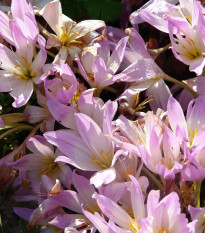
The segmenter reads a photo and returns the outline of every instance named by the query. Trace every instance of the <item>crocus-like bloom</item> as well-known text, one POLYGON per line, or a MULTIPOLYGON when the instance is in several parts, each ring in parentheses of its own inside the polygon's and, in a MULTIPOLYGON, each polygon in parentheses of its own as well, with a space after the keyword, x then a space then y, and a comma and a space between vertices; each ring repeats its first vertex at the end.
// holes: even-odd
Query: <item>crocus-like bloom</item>
POLYGON ((196 1, 193 1, 194 7, 193 11, 194 15, 191 20, 191 24, 187 21, 183 19, 178 18, 166 17, 168 21, 169 31, 170 38, 172 43, 172 49, 173 53, 177 59, 189 66, 190 71, 194 71, 197 75, 197 76, 202 74, 205 63, 204 55, 205 51, 205 45, 204 40, 205 32, 204 34, 205 26, 205 21, 203 13, 201 7, 200 3, 196 1), (176 37, 173 36, 174 33, 176 37), (175 30, 177 31, 175 34, 175 30))
POLYGON ((2 44, 0 44, 0 49, 1 57, 0 59, 1 63, 0 84, 0 92, 6 92, 10 91, 10 95, 14 98, 13 107, 20 107, 24 105, 30 98, 33 92, 33 83, 37 84, 40 82, 40 78, 42 74, 42 68, 46 60, 45 41, 44 37, 38 36, 38 42, 40 47, 40 51, 34 59, 34 51, 35 41, 30 42, 21 29, 21 25, 15 21, 11 21, 10 25, 15 44, 16 52, 11 51, 11 50, 2 44))
POLYGON ((151 198, 148 197, 149 199, 147 203, 148 214, 148 218, 141 221, 140 222, 141 228, 139 232, 142 233, 146 232, 147 233, 156 233, 154 232, 167 233, 171 232, 178 233, 185 232, 190 233, 194 233, 194 231, 190 230, 187 225, 188 224, 188 220, 186 218, 185 214, 181 214, 180 204, 178 195, 174 192, 171 193, 165 197, 160 201, 155 198, 152 200, 155 191, 151 191, 153 192, 151 198))
POLYGON ((95 30, 105 26, 104 22, 100 20, 86 20, 79 23, 78 24, 68 17, 62 14, 61 4, 59 0, 54 0, 46 5, 40 12, 40 13, 47 22, 52 29, 57 35, 49 33, 49 37, 47 43, 47 48, 55 47, 59 47, 60 49, 58 56, 56 58, 55 62, 58 62, 62 64, 68 59, 68 55, 73 59, 82 49, 86 44, 85 42, 86 36, 89 36, 89 33, 95 30))
POLYGON ((109 138, 104 135, 110 134, 110 121, 111 123, 110 115, 107 113, 104 114, 104 121, 103 130, 89 117, 82 113, 76 113, 75 118, 78 131, 80 136, 71 133, 64 130, 60 130, 44 134, 48 141, 57 146, 66 156, 62 157, 58 157, 56 161, 60 161, 74 165, 74 166, 83 170, 94 171, 99 171, 91 178, 91 182, 97 187, 101 186, 103 183, 105 184, 109 183, 114 180, 116 175, 113 166, 115 162, 114 149, 113 144, 109 138))
POLYGON ((109 42, 106 37, 102 35, 92 41, 93 46, 87 47, 83 49, 81 56, 77 60, 79 69, 81 73, 90 86, 97 88, 101 90, 106 86, 108 86, 112 84, 123 77, 119 75, 115 75, 123 59, 126 46, 129 37, 124 37, 119 41, 110 57, 110 49, 109 42))
POLYGON ((107 197, 100 195, 96 193, 94 195, 101 210, 104 214, 116 224, 120 227, 120 232, 137 232, 139 231, 141 227, 139 223, 139 220, 145 218, 146 216, 146 212, 144 202, 144 197, 142 191, 138 182, 134 177, 130 176, 131 180, 131 198, 132 208, 133 209, 129 210, 129 214, 121 207, 116 203, 107 197))
POLYGON ((70 214, 72 213, 62 215, 62 214, 55 217, 50 223, 57 226, 58 227, 63 229, 68 226, 76 228, 77 228, 81 227, 78 225, 82 225, 82 227, 90 228, 93 227, 89 220, 83 215, 82 204, 83 204, 84 209, 91 213, 98 212, 100 213, 101 211, 97 204, 96 200, 92 198, 93 193, 95 192, 95 188, 91 185, 89 180, 82 176, 78 175, 74 171, 72 178, 73 184, 76 188, 77 192, 70 190, 65 190, 58 195, 59 196, 54 196, 52 199, 59 205, 73 211, 77 213, 78 214, 70 214))
POLYGON ((75 106, 71 105, 72 106, 67 106, 62 104, 55 100, 48 100, 47 104, 49 109, 53 116, 59 123, 68 128, 76 131, 77 133, 77 128, 75 119, 74 114, 80 112, 85 114, 94 120, 102 130, 103 128, 103 120, 104 112, 107 108, 110 109, 111 114, 114 114, 116 105, 108 101, 108 102, 104 104, 104 102, 99 98, 97 99, 93 97, 93 95, 94 89, 89 89, 81 93, 78 99, 76 98, 75 106))
POLYGON ((70 175, 71 173, 71 169, 66 164, 59 162, 54 162, 57 157, 62 155, 62 153, 57 149, 54 153, 54 150, 53 145, 49 144, 45 139, 45 138, 41 136, 37 136, 32 138, 27 142, 27 146, 32 153, 24 156, 15 162, 8 164, 16 169, 17 169, 21 172, 26 172, 27 170, 30 179, 34 181, 40 181, 41 177, 41 176, 46 175, 53 179, 59 178, 57 179, 61 180, 66 186, 67 179, 70 175))
POLYGON ((177 172, 181 171, 183 167, 181 163, 183 162, 182 157, 183 156, 180 152, 180 144, 178 139, 173 133, 166 129, 164 133, 163 132, 163 137, 162 152, 160 148, 161 146, 159 140, 154 130, 152 130, 150 138, 150 153, 147 152, 145 147, 141 145, 138 146, 139 151, 140 149, 140 154, 143 161, 146 166, 152 171, 159 174, 165 179, 174 179, 177 172), (152 144, 156 144, 153 147, 152 144))
MULTIPOLYGON (((39 33, 39 30, 36 22, 34 13, 32 5, 25 0, 12 0, 11 7, 11 12, 13 17, 15 21, 17 21, 20 26, 23 33, 29 40, 30 42, 32 41, 36 41, 39 33)), ((15 37, 13 37, 12 33, 12 29, 10 25, 11 18, 7 15, 4 13, 0 11, 0 23, 1 31, 0 33, 3 38, 11 44, 15 46, 15 37)))
MULTIPOLYGON (((139 9, 131 14, 130 17, 130 21, 134 26, 140 23, 145 22, 146 22, 157 28, 159 30, 167 33, 169 32, 168 25, 167 21, 165 19, 167 15, 171 17, 176 17, 180 19, 185 21, 188 20, 191 24, 192 18, 193 18, 195 13, 193 7, 195 0, 150 0, 144 5, 139 9)), ((203 7, 201 7, 203 11, 203 7)))
POLYGON ((70 67, 66 64, 65 64, 61 66, 48 64, 49 65, 45 65, 44 70, 45 72, 45 69, 48 70, 48 75, 52 75, 55 77, 51 80, 45 80, 44 82, 45 90, 45 94, 48 99, 55 99, 61 103, 64 104, 70 104, 71 106, 75 106, 77 105, 78 99, 82 92, 86 89, 83 85, 78 82, 75 76, 70 67))
POLYGON ((94 196, 97 200, 97 202, 101 209, 104 214, 108 217, 121 228, 121 232, 145 233, 152 233, 157 232, 162 233, 177 232, 175 233, 188 232, 193 232, 187 226, 188 222, 184 214, 180 214, 180 207, 179 198, 177 194, 173 192, 164 198, 159 202, 159 191, 155 191, 153 190, 149 193, 147 201, 147 211, 145 208, 143 195, 138 182, 134 177, 131 177, 132 182, 131 185, 131 193, 132 209, 133 215, 131 216, 121 207, 117 204, 108 198, 104 196, 96 194, 94 196), (166 208, 166 212, 164 211, 166 208))
POLYGON ((187 159, 186 165, 183 170, 182 172, 182 176, 183 180, 188 181, 196 181, 203 180, 205 176, 205 159, 204 155, 205 151, 205 147, 201 147, 203 148, 198 151, 193 151, 191 154, 189 150, 185 149, 186 161, 187 159))
POLYGON ((168 116, 170 124, 171 127, 174 133, 179 137, 181 141, 183 140, 188 143, 187 144, 188 147, 197 148, 199 149, 204 146, 204 132, 205 116, 205 112, 203 107, 205 102, 205 98, 202 96, 195 99, 190 102, 187 110, 186 119, 185 118, 183 111, 179 103, 171 96, 170 96, 167 109, 168 109, 168 116))
POLYGON ((97 200, 97 202, 101 209, 103 213, 119 226, 126 232, 152 233, 157 232, 164 233, 174 232, 178 233, 185 232, 191 232, 187 226, 188 222, 184 214, 180 214, 180 207, 179 198, 177 194, 173 192, 164 198, 159 202, 159 191, 155 191, 153 190, 149 193, 147 201, 147 212, 144 204, 144 198, 141 190, 139 184, 135 178, 131 176, 132 183, 131 184, 131 196, 133 216, 131 216, 117 204, 108 198, 101 195, 95 194, 94 196, 97 200), (164 210, 168 210, 165 212, 164 210))
POLYGON ((145 44, 142 38, 137 31, 133 28, 125 30, 129 35, 129 39, 128 43, 130 47, 125 52, 125 56, 128 61, 129 59, 130 65, 125 68, 120 74, 126 76, 121 81, 130 82, 134 83, 128 88, 125 91, 121 96, 129 94, 135 95, 142 91, 147 90, 147 95, 152 96, 153 100, 150 103, 153 111, 157 111, 157 108, 162 108, 160 109, 166 110, 167 104, 168 99, 170 95, 170 91, 168 87, 163 80, 163 78, 166 78, 166 75, 155 62, 151 56, 148 52, 145 44))

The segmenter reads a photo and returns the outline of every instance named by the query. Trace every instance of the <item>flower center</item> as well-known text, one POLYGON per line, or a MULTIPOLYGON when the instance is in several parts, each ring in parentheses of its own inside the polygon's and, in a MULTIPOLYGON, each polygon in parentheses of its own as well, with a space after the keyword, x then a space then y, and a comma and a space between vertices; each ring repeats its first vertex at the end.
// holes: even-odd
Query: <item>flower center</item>
POLYGON ((101 213, 101 211, 97 203, 95 204, 93 204, 87 203, 87 207, 86 210, 93 214, 96 212, 101 213))
POLYGON ((75 33, 75 35, 79 36, 81 35, 76 32, 70 29, 69 30, 66 23, 63 24, 65 25, 61 27, 62 32, 60 38, 61 43, 62 41, 63 46, 70 47, 68 46, 72 43, 73 44, 81 44, 84 42, 77 40, 72 40, 72 37, 75 33))
POLYGON ((30 79, 34 78, 36 76, 36 72, 34 72, 31 70, 31 66, 30 64, 25 57, 21 56, 22 60, 24 61, 24 65, 23 65, 19 62, 17 61, 19 64, 15 66, 16 72, 15 70, 14 75, 23 79, 29 80, 30 79))
POLYGON ((169 230, 165 230, 164 226, 163 225, 159 231, 158 229, 158 233, 169 233, 169 230))
POLYGON ((132 218, 130 218, 129 225, 130 228, 133 233, 135 233, 140 229, 141 229, 140 225, 139 225, 138 221, 132 218))
POLYGON ((55 173, 56 173, 59 168, 58 163, 54 162, 54 159, 50 157, 43 158, 44 162, 43 160, 43 165, 40 172, 41 177, 42 175, 46 175, 50 177, 51 176, 55 173))
POLYGON ((184 51, 184 55, 190 59, 192 60, 197 58, 201 56, 201 51, 196 47, 195 43, 191 38, 187 38, 186 41, 187 41, 186 46, 183 44, 182 47, 184 51))
POLYGON ((106 153, 104 153, 103 149, 99 154, 98 152, 97 157, 95 153, 93 153, 93 160, 90 161, 95 162, 97 162, 103 169, 108 168, 111 166, 112 156, 113 158, 112 154, 112 150, 111 149, 106 153))

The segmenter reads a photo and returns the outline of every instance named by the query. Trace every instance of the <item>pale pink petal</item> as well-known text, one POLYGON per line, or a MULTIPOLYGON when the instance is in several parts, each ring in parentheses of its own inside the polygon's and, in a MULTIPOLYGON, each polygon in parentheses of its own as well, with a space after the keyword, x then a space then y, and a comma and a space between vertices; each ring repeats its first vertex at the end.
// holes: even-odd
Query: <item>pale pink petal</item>
POLYGON ((100 208, 105 215, 112 220, 117 224, 122 227, 126 229, 130 229, 129 222, 131 218, 119 205, 108 198, 104 196, 100 195, 99 195, 95 193, 94 197, 97 199, 97 202, 100 207, 100 208))
POLYGON ((131 185, 131 197, 132 207, 134 215, 134 219, 138 220, 146 217, 145 214, 144 198, 142 192, 141 188, 138 181, 137 181, 135 177, 131 176, 130 177, 132 182, 131 185))
POLYGON ((102 36, 100 37, 96 37, 98 38, 94 39, 92 43, 97 47, 97 53, 104 61, 106 65, 110 56, 110 50, 109 41, 106 37, 102 36))
POLYGON ((160 191, 159 190, 155 191, 157 190, 151 190, 148 195, 147 204, 147 212, 148 216, 153 216, 156 208, 159 202, 160 195, 160 191))
MULTIPOLYGON (((83 140, 87 146, 94 153, 100 154, 103 151, 105 154, 112 149, 112 144, 110 140, 104 136, 99 126, 89 117, 84 114, 80 113, 76 113, 78 114, 75 114, 76 122, 78 130, 83 140)), ((112 155, 112 150, 111 152, 112 155)), ((108 157, 110 154, 109 152, 109 154, 108 157)))
POLYGON ((0 92, 7 92, 12 90, 12 88, 10 82, 10 80, 11 82, 10 77, 6 77, 0 76, 0 92))
POLYGON ((51 224, 55 226, 64 230, 64 229, 70 225, 76 224, 74 223, 78 221, 80 222, 81 220, 81 224, 85 224, 87 223, 85 217, 83 215, 75 214, 64 214, 60 215, 57 215, 54 219, 49 222, 49 224, 51 224))
POLYGON ((0 11, 0 25, 1 31, 0 33, 3 38, 12 45, 14 45, 14 43, 11 32, 9 24, 9 18, 4 12, 0 11))
POLYGON ((10 92, 10 94, 14 99, 15 100, 12 105, 13 107, 17 108, 22 106, 27 103, 31 96, 33 92, 33 82, 31 80, 17 79, 15 83, 14 81, 12 85, 12 92, 10 92))
POLYGON ((53 116, 59 123, 68 128, 76 130, 77 128, 75 123, 75 119, 74 114, 77 113, 77 110, 69 106, 64 105, 55 100, 48 100, 47 105, 50 111, 53 116))
POLYGON ((167 107, 169 120, 171 127, 175 133, 176 131, 177 126, 181 126, 180 127, 187 135, 187 126, 186 121, 184 115, 184 114, 180 105, 172 96, 170 96, 168 101, 168 105, 167 107))
POLYGON ((28 105, 24 111, 24 115, 28 122, 31 123, 36 123, 46 119, 50 114, 49 110, 41 107, 35 106, 30 105, 29 107, 28 105))
MULTIPOLYGON (((12 20, 14 21, 10 21, 10 26, 11 30, 15 45, 16 49, 16 54, 20 55, 19 56, 19 57, 23 57, 30 63, 32 62, 33 54, 33 45, 29 44, 28 40, 25 36, 20 28, 20 27, 17 22, 17 21, 12 20)), ((23 59, 22 61, 18 59, 18 61, 24 64, 25 62, 23 59)))
POLYGON ((28 4, 26 0, 12 0, 11 7, 12 16, 15 18, 15 17, 19 18, 23 21, 24 20, 24 16, 26 12, 28 12, 33 13, 34 16, 33 10, 33 8, 31 4, 30 3, 28 4))
POLYGON ((32 63, 31 68, 32 66, 32 70, 36 71, 41 69, 43 66, 47 58, 47 54, 45 50, 45 42, 46 42, 44 38, 43 37, 39 35, 38 39, 39 47, 40 45, 40 50, 32 63))
POLYGON ((156 82, 151 86, 147 89, 147 96, 150 97, 150 95, 153 99, 153 101, 149 102, 150 105, 153 111, 156 112, 158 108, 160 108, 166 111, 167 110, 167 106, 168 100, 171 94, 171 92, 170 90, 163 80, 164 79, 160 79, 160 80, 156 82))
POLYGON ((62 9, 60 1, 57 0, 47 3, 44 8, 39 12, 47 22, 51 28, 52 28, 54 32, 58 32, 59 29, 60 31, 60 18, 62 15, 62 9))
POLYGON ((56 56, 53 62, 55 64, 61 65, 65 64, 66 61, 68 57, 68 48, 64 46, 62 46, 59 51, 59 52, 56 56))
POLYGON ((100 233, 115 233, 111 231, 110 231, 108 227, 106 222, 103 219, 98 213, 93 213, 95 214, 90 213, 90 212, 83 209, 83 212, 86 217, 93 223, 100 233))
POLYGON ((114 168, 112 167, 110 168, 108 168, 97 172, 91 177, 90 182, 92 184, 97 188, 101 187, 104 184, 105 185, 110 183, 115 180, 116 176, 116 172, 114 168))
POLYGON ((88 83, 90 83, 90 80, 89 80, 86 72, 81 62, 79 57, 76 57, 75 60, 77 62, 79 70, 81 74, 88 83))
POLYGON ((62 130, 57 130, 59 131, 45 133, 44 135, 48 141, 54 145, 55 145, 67 156, 68 156, 67 160, 63 159, 60 160, 59 157, 55 161, 60 161, 72 164, 77 167, 83 170, 95 171, 100 170, 103 168, 97 163, 92 161, 93 159, 92 154, 93 156, 93 152, 89 150, 89 149, 81 138, 75 135, 62 130))
POLYGON ((2 44, 0 44, 0 55, 1 53, 0 61, 0 65, 3 70, 9 71, 13 74, 14 73, 16 69, 15 68, 16 64, 17 65, 19 64, 16 62, 19 58, 17 57, 15 53, 2 44))
POLYGON ((73 40, 83 36, 92 31, 96 30, 100 28, 105 27, 105 25, 104 21, 98 20, 86 20, 82 21, 73 27, 72 29, 75 33, 74 32, 71 38, 73 40))
POLYGON ((65 207, 74 211, 78 213, 82 213, 81 205, 82 201, 78 194, 78 193, 75 192, 70 190, 66 190, 62 192, 59 195, 55 196, 52 197, 52 200, 55 200, 55 203, 60 206, 65 207))
POLYGON ((118 69, 122 61, 124 56, 125 50, 129 37, 125 37, 121 39, 116 46, 115 49, 112 54, 108 61, 107 66, 107 68, 112 70, 115 74, 118 69))
MULTIPOLYGON (((129 42, 128 42, 131 48, 134 52, 138 54, 138 53, 144 57, 145 58, 151 58, 150 54, 148 53, 147 48, 144 41, 140 35, 137 31, 136 29, 132 28, 128 29, 127 28, 127 32, 129 33, 129 42)), ((137 58, 136 59, 137 61, 137 58)))
POLYGON ((94 187, 90 184, 90 180, 89 180, 84 177, 79 175, 74 171, 73 173, 72 180, 75 187, 81 198, 83 203, 96 204, 96 200, 92 198, 92 194, 93 195, 95 191, 94 187))
POLYGON ((94 76, 94 81, 97 86, 99 86, 104 82, 107 80, 107 75, 108 77, 107 70, 106 66, 102 58, 100 57, 96 57, 93 63, 92 70, 93 68, 94 76))
POLYGON ((39 154, 43 154, 45 156, 49 156, 53 154, 54 154, 54 149, 53 145, 52 145, 46 141, 46 139, 44 137, 37 135, 33 137, 32 137, 28 140, 26 146, 27 144, 28 149, 34 153, 39 154))
POLYGON ((125 80, 123 81, 132 82, 139 82, 148 80, 154 78, 160 77, 162 73, 161 69, 160 69, 154 61, 153 59, 144 58, 139 60, 138 60, 126 68, 122 73, 127 75, 125 76, 127 76, 125 80))

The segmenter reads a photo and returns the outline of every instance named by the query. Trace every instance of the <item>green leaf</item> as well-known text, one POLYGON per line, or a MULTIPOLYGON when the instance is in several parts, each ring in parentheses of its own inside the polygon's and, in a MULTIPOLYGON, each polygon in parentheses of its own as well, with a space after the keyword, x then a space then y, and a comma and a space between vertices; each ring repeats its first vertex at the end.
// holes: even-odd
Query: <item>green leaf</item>
POLYGON ((94 0, 90 0, 85 6, 87 11, 90 18, 94 19, 101 19, 105 21, 106 22, 112 22, 116 20, 122 10, 122 4, 119 2, 112 0, 106 0, 102 1, 94 0))
POLYGON ((83 19, 84 19, 86 11, 84 7, 84 1, 86 0, 61 0, 63 14, 64 14, 75 21, 79 21, 83 19))
POLYGON ((101 1, 97 0, 61 0, 62 8, 64 14, 76 21, 79 21, 85 19, 100 19, 105 21, 106 22, 113 22, 117 19, 119 15, 122 10, 122 3, 115 0, 105 0, 101 1))

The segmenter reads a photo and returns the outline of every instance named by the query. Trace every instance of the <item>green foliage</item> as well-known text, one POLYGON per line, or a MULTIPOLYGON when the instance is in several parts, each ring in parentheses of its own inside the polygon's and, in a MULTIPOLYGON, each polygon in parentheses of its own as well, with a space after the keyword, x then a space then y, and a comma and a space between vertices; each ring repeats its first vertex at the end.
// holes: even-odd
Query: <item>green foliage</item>
POLYGON ((122 10, 122 6, 121 2, 114 0, 65 0, 61 0, 62 5, 63 13, 74 20, 79 21, 86 18, 95 19, 99 19, 103 20, 107 23, 108 22, 113 22, 117 19, 119 15, 122 10))

